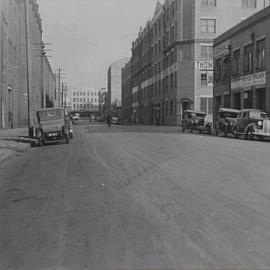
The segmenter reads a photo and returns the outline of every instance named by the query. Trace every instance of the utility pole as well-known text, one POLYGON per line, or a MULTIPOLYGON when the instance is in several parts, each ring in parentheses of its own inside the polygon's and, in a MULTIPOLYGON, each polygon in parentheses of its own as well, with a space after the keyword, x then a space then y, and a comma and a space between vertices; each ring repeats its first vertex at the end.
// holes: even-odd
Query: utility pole
POLYGON ((29 9, 29 4, 28 0, 24 0, 25 14, 25 26, 26 46, 26 66, 27 70, 26 74, 27 88, 27 97, 28 117, 28 133, 29 137, 33 137, 34 133, 33 126, 34 124, 32 102, 31 103, 32 93, 32 70, 31 49, 31 39, 29 27, 30 26, 29 9))
POLYGON ((63 76, 64 74, 62 73, 64 70, 60 68, 58 69, 57 70, 57 74, 56 74, 58 81, 58 103, 59 107, 63 106, 63 93, 61 87, 61 79, 65 78, 63 76))

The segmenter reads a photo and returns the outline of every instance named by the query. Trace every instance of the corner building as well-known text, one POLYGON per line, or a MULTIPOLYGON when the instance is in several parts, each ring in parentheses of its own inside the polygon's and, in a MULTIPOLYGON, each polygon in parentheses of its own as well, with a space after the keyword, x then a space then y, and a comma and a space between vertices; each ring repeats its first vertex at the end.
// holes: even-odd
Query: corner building
POLYGON ((193 109, 212 113, 213 95, 213 41, 217 36, 264 7, 267 3, 263 0, 166 0, 164 4, 158 2, 152 19, 148 21, 144 29, 141 29, 136 40, 132 43, 132 94, 134 102, 132 102, 132 119, 136 122, 143 124, 170 125, 176 125, 181 122, 183 111, 187 109, 193 109))
POLYGON ((216 114, 219 107, 228 107, 238 109, 245 109, 247 108, 260 109, 269 113, 270 111, 270 90, 269 83, 270 79, 269 75, 270 69, 270 36, 269 32, 270 18, 270 7, 267 7, 229 30, 214 40, 214 67, 215 71, 214 94, 214 106, 216 114))

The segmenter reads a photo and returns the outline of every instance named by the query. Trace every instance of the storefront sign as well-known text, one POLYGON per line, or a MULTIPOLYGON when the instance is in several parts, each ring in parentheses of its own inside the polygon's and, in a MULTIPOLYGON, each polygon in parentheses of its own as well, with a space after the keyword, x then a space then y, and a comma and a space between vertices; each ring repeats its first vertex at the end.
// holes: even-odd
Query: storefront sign
POLYGON ((266 83, 266 72, 260 72, 258 73, 252 74, 244 76, 241 77, 240 80, 234 81, 231 84, 231 89, 248 88, 254 86, 261 85, 266 83))
POLYGON ((213 70, 213 61, 196 61, 195 64, 195 69, 198 70, 213 70))

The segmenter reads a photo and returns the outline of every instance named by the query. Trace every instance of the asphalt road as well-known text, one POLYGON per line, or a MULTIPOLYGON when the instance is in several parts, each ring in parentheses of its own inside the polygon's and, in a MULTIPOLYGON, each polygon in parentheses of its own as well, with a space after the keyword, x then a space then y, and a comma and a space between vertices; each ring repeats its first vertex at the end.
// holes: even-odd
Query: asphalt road
POLYGON ((123 270, 204 269, 270 269, 270 164, 269 160, 270 142, 248 141, 178 133, 174 128, 156 127, 131 127, 91 125, 80 125, 75 127, 75 137, 71 144, 58 144, 32 149, 23 155, 13 158, 0 166, 0 270, 76 270, 87 269, 92 270, 115 269, 123 270))

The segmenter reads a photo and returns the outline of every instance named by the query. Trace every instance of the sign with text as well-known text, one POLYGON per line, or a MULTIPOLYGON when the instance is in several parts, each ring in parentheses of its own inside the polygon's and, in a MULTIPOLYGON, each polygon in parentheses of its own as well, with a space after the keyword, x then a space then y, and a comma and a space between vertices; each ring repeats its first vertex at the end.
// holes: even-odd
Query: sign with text
POLYGON ((213 61, 196 61, 195 64, 195 69, 198 70, 211 70, 212 72, 213 68, 213 61))
POLYGON ((266 72, 260 72, 258 73, 252 74, 244 76, 241 77, 240 80, 234 81, 231 84, 231 89, 246 88, 259 85, 262 85, 266 83, 266 72))

